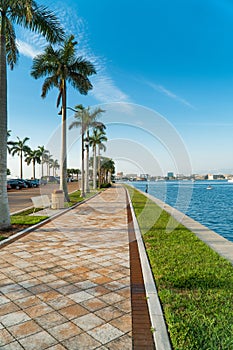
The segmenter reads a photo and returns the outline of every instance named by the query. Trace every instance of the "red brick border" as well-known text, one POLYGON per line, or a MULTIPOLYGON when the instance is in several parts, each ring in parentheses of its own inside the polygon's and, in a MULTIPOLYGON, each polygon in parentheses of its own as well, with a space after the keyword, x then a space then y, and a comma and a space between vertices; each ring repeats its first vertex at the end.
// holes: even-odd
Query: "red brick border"
POLYGON ((151 330, 151 325, 148 308, 141 266, 137 242, 135 234, 134 229, 131 211, 127 192, 126 194, 127 211, 128 225, 129 245, 130 261, 130 274, 131 294, 132 316, 132 332, 133 350, 154 350, 155 348, 153 337, 151 330))

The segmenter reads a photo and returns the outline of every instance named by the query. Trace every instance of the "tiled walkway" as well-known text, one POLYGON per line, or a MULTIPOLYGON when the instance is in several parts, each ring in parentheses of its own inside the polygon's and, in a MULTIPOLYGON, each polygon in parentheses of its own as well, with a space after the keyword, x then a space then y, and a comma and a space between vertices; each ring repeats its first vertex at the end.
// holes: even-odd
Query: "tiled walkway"
POLYGON ((118 187, 110 189, 80 206, 71 210, 31 233, 0 250, 0 350, 32 349, 39 350, 48 349, 53 350, 104 349, 132 349, 132 337, 129 258, 128 231, 125 193, 123 188, 118 187))

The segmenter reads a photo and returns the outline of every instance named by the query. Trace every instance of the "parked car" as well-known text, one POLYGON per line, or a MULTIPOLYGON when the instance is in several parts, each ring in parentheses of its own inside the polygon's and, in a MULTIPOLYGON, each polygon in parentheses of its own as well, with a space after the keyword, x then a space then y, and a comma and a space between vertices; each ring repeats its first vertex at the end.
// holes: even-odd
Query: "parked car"
POLYGON ((11 186, 12 189, 15 189, 20 190, 18 189, 26 188, 25 183, 22 181, 18 179, 11 179, 7 181, 7 184, 11 186))
POLYGON ((60 183, 60 181, 59 177, 51 176, 42 176, 40 182, 41 180, 41 184, 54 183, 60 183))
POLYGON ((27 181, 30 185, 30 187, 39 187, 40 183, 41 182, 37 179, 28 179, 27 181))
POLYGON ((32 187, 30 182, 28 180, 22 179, 17 179, 22 182, 23 182, 25 186, 24 185, 25 188, 32 187))

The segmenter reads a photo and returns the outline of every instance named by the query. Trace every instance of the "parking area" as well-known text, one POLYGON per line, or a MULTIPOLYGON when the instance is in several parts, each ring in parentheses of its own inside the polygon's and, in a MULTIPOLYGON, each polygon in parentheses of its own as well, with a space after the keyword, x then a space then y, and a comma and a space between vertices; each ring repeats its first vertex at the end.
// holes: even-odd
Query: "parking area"
MULTIPOLYGON (((37 188, 26 188, 19 190, 11 189, 13 190, 8 191, 8 199, 9 201, 10 213, 13 213, 24 209, 32 206, 32 204, 31 197, 38 196, 42 194, 45 194, 50 196, 51 194, 54 190, 59 189, 59 184, 48 184, 44 186, 44 185, 37 188)), ((68 184, 68 192, 72 192, 79 189, 79 183, 77 182, 71 182, 69 183, 68 184)))

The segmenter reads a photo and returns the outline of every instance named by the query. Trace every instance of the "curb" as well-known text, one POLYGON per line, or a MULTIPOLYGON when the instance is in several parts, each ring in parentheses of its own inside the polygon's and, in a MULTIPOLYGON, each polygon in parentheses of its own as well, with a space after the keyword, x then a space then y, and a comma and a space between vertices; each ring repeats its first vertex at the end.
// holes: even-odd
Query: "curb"
POLYGON ((130 207, 132 215, 134 228, 140 257, 142 271, 143 275, 144 283, 146 291, 148 307, 153 331, 153 336, 156 349, 161 350, 170 350, 172 349, 164 317, 162 309, 153 277, 145 248, 142 238, 141 232, 138 224, 129 194, 126 188, 128 195, 130 207))

